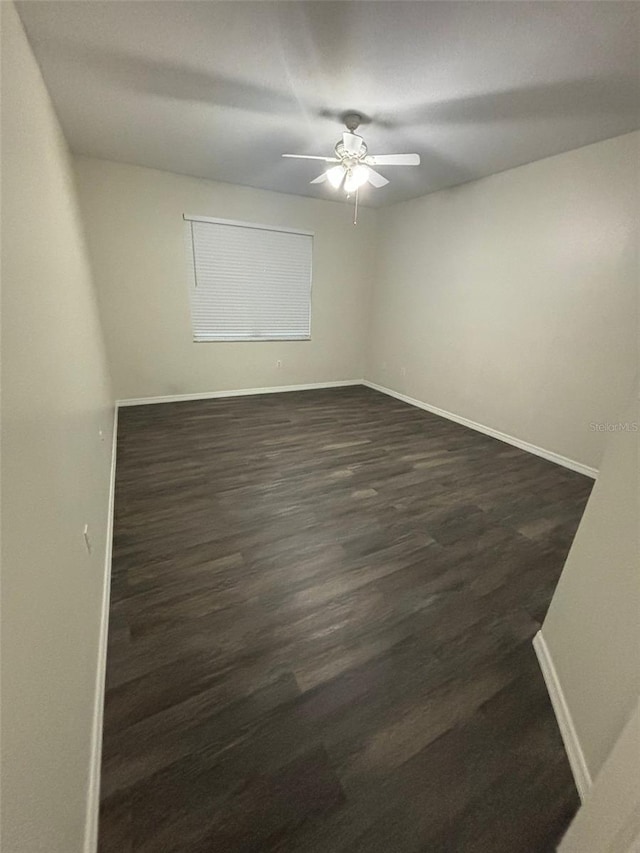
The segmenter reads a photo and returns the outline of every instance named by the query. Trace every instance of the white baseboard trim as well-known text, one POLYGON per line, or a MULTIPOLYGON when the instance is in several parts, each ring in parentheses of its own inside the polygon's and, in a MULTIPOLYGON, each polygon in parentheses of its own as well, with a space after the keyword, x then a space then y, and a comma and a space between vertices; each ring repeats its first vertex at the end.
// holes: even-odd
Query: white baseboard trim
POLYGON ((265 394, 344 387, 363 384, 361 379, 346 380, 292 385, 218 391, 148 397, 117 400, 116 405, 120 407, 190 401, 265 394))
POLYGON ((87 798, 87 807, 84 843, 84 853, 96 853, 98 845, 98 829, 103 722, 110 597, 114 511, 118 413, 117 404, 114 411, 110 477, 107 518, 105 558, 96 674, 91 742, 91 748, 87 798))
POLYGON ((469 419, 411 397, 367 380, 359 379, 345 380, 291 385, 194 393, 190 394, 179 394, 116 400, 116 407, 122 407, 224 398, 242 396, 335 388, 362 385, 388 395, 429 412, 448 419, 528 452, 594 479, 598 476, 598 470, 577 461, 540 447, 469 419))
POLYGON ((499 440, 552 462, 595 479, 598 473, 597 469, 563 456, 479 423, 408 396, 364 379, 362 384, 372 389, 391 396, 404 402, 450 420, 499 440))
POLYGON ((581 801, 584 802, 592 785, 592 780, 566 700, 548 647, 541 630, 533 638, 533 646, 536 653, 558 724, 574 779, 581 801))

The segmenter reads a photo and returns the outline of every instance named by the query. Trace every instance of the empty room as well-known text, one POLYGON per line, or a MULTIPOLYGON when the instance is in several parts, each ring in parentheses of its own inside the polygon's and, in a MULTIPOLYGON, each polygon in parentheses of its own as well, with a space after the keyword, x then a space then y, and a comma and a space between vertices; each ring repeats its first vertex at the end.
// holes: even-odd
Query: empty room
POLYGON ((7 853, 640 853, 640 649, 639 468, 640 4, 633 2, 208 0, 2 0, 1 23, 2 525, 1 842, 7 853))

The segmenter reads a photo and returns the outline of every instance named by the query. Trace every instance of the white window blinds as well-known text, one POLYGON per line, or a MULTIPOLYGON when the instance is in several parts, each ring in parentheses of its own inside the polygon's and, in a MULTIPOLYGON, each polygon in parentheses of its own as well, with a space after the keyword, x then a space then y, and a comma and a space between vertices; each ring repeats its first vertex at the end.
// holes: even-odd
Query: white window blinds
POLYGON ((191 307, 194 341, 308 339, 310 334, 312 259, 312 233, 280 229, 252 224, 185 215, 188 262, 191 274, 191 307))

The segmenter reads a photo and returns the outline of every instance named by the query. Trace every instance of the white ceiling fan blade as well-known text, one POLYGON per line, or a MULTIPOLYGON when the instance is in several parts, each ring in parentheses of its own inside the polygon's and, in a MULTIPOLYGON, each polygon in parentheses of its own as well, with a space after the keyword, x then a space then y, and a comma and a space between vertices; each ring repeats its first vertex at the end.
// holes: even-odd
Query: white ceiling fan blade
POLYGON ((346 153, 350 155, 357 156, 361 149, 364 141, 362 137, 356 134, 349 132, 343 132, 343 145, 346 153))
POLYGON ((368 168, 368 180, 371 185, 377 188, 384 186, 389 183, 388 179, 387 179, 379 173, 369 167, 368 168))
POLYGON ((286 154, 280 155, 285 158, 303 159, 314 160, 319 160, 327 162, 339 162, 337 158, 333 157, 327 157, 315 155, 308 155, 286 154))
POLYGON ((315 179, 311 181, 310 180, 310 184, 319 184, 323 183, 327 181, 327 177, 326 172, 324 172, 315 179))
POLYGON ((364 162, 369 165, 420 165, 420 155, 413 153, 411 154, 397 154, 375 155, 369 155, 364 158, 364 162))

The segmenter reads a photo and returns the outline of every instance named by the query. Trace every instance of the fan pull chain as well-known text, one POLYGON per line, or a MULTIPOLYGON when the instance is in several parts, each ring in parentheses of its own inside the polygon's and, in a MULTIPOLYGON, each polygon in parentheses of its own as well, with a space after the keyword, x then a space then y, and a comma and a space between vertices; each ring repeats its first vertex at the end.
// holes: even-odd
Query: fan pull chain
POLYGON ((358 206, 359 188, 356 188, 355 195, 354 215, 353 224, 355 227, 357 224, 358 206))

